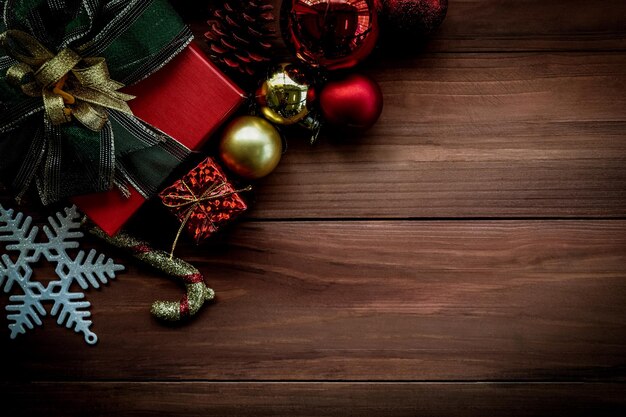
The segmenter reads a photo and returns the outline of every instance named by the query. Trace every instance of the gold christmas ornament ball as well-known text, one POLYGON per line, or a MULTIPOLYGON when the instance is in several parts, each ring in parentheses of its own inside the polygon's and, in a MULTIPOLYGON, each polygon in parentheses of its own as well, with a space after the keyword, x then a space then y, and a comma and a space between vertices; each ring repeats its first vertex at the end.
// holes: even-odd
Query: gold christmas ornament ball
POLYGON ((309 81, 308 77, 303 68, 295 64, 287 63, 276 64, 268 73, 268 77, 257 90, 256 99, 263 116, 273 123, 280 125, 289 125, 297 123, 306 117, 315 98, 315 91, 309 81))
POLYGON ((222 134, 219 150, 219 155, 226 167, 236 174, 247 179, 256 179, 266 176, 274 170, 280 161, 282 153, 282 140, 280 134, 272 124, 262 118, 253 116, 240 116, 229 123, 222 134))

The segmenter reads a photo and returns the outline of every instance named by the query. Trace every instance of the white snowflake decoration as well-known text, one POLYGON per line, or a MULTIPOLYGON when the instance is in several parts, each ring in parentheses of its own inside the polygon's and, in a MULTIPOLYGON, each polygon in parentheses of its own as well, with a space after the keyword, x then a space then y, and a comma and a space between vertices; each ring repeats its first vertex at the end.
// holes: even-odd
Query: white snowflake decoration
POLYGON ((87 256, 82 250, 73 258, 68 254, 67 250, 79 248, 79 243, 75 240, 84 236, 80 230, 80 216, 75 206, 66 209, 64 214, 60 213, 48 218, 49 225, 42 227, 48 242, 40 243, 36 241, 39 230, 38 226, 32 226, 32 218, 21 213, 14 214, 14 210, 5 210, 0 204, 0 242, 5 242, 6 252, 0 245, 0 287, 7 295, 15 285, 22 290, 23 294, 10 296, 6 310, 12 339, 37 325, 43 324, 41 318, 47 314, 42 302, 52 302, 51 315, 57 317, 57 324, 72 328, 78 333, 83 333, 85 341, 89 344, 95 344, 98 339, 96 334, 90 330, 91 322, 90 318, 91 314, 87 309, 90 305, 83 292, 70 292, 71 284, 76 283, 84 290, 90 287, 97 288, 115 278, 115 273, 124 269, 122 265, 115 264, 112 259, 106 259, 102 254, 96 258, 96 250, 91 250, 87 256), (31 280, 33 271, 31 266, 38 262, 43 255, 48 262, 56 264, 56 274, 59 279, 51 281, 47 286, 31 280), (17 260, 13 262, 7 252, 15 252, 17 260))

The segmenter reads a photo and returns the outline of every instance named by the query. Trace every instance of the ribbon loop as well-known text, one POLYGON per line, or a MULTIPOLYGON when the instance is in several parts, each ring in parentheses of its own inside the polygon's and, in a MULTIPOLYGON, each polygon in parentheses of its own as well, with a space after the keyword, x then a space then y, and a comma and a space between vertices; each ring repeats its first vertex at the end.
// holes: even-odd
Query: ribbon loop
POLYGON ((108 120, 108 116, 104 108, 97 105, 90 105, 83 101, 78 101, 72 112, 73 116, 82 124, 89 129, 93 131, 100 131, 106 124, 108 120))
POLYGON ((96 87, 104 84, 111 89, 115 90, 123 87, 124 85, 111 80, 106 62, 104 58, 86 58, 82 60, 87 66, 83 68, 74 68, 72 71, 74 75, 81 84, 82 85, 88 87, 96 87))
POLYGON ((46 48, 32 35, 18 30, 10 30, 0 34, 0 45, 18 62, 10 67, 7 72, 7 81, 20 88, 24 94, 33 97, 42 97, 46 115, 54 126, 70 122, 73 116, 82 124, 90 130, 98 131, 102 129, 108 119, 106 108, 111 109, 132 115, 132 111, 126 102, 135 97, 118 91, 125 85, 111 79, 105 59, 101 57, 84 58, 69 48, 65 48, 55 55, 46 48))
POLYGON ((44 89, 42 93, 43 100, 46 113, 53 125, 59 125, 71 121, 70 115, 65 112, 65 103, 62 96, 55 94, 51 91, 44 89))
POLYGON ((42 87, 46 88, 57 82, 69 72, 83 59, 78 54, 67 48, 62 50, 55 56, 44 63, 35 73, 35 78, 42 87))
POLYGON ((8 82, 14 85, 22 85, 25 78, 29 76, 34 75, 32 69, 28 64, 21 62, 11 66, 7 70, 6 77, 8 82))
POLYGON ((23 93, 31 97, 37 97, 41 95, 41 90, 38 86, 36 81, 34 81, 34 73, 31 67, 25 63, 19 62, 16 64, 11 66, 7 69, 6 78, 9 83, 16 86, 20 86, 23 93))
POLYGON ((34 67, 38 67, 54 57, 54 54, 46 48, 35 38, 31 35, 25 32, 17 30, 9 30, 0 34, 0 43, 6 51, 8 55, 21 62, 34 67))

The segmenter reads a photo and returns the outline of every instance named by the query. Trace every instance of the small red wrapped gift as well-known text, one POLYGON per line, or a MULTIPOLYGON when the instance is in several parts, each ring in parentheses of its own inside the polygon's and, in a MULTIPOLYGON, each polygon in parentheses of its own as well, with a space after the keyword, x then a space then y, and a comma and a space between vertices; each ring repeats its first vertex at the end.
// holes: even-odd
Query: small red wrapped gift
POLYGON ((169 208, 172 212, 181 222, 181 229, 186 228, 190 236, 198 243, 208 238, 222 226, 232 220, 247 209, 247 205, 239 193, 243 191, 250 191, 250 187, 237 191, 228 180, 222 170, 212 158, 207 158, 182 178, 162 191, 159 195, 164 205, 169 208))
MULTIPOLYGON (((244 93, 211 63, 197 46, 192 43, 182 52, 163 68, 145 80, 123 91, 137 97, 128 103, 135 116, 166 133, 191 150, 198 150, 213 132, 240 106, 244 99, 244 93)), ((108 192, 76 197, 72 200, 89 218, 109 235, 117 233, 126 221, 138 210, 145 200, 136 190, 131 189, 130 197, 124 197, 117 189, 108 192)))

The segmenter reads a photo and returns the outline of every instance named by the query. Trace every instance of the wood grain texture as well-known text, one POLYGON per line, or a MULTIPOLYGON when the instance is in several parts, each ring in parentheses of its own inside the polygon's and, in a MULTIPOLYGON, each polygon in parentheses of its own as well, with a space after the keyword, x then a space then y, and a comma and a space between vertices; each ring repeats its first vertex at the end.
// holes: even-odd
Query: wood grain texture
POLYGON ((345 416, 409 417, 477 417, 492 416, 525 417, 556 416, 581 417, 596 416, 600 417, 623 416, 626 411, 626 385, 596 384, 470 384, 446 383, 442 384, 372 383, 357 384, 341 383, 195 383, 68 383, 0 384, 3 393, 12 395, 6 398, 4 409, 12 417, 48 415, 55 410, 63 410, 63 417, 83 416, 87 414, 93 417, 119 415, 136 417, 145 416, 169 416, 260 417, 279 416, 302 417, 345 416))
POLYGON ((313 148, 291 137, 288 151, 277 171, 258 188, 258 204, 250 216, 261 218, 384 218, 575 216, 624 217, 626 210, 626 55, 606 54, 454 54, 424 55, 419 58, 381 62, 370 71, 381 84, 385 97, 385 108, 379 123, 362 138, 323 143, 313 148))
POLYGON ((218 293, 218 301, 187 326, 168 328, 153 321, 147 312, 153 299, 180 297, 176 286, 139 265, 126 262, 130 270, 103 291, 90 291, 96 332, 100 339, 98 348, 86 349, 81 338, 47 320, 43 329, 36 329, 14 341, 8 341, 5 319, 0 320, 0 349, 12 360, 3 364, 3 377, 12 380, 454 380, 525 380, 530 381, 625 380, 626 367, 626 221, 597 221, 395 222, 273 222, 243 224, 219 245, 203 250, 183 249, 179 255, 198 266, 218 293))
POLYGON ((533 0, 449 0, 449 7, 447 17, 436 36, 427 43, 426 48, 430 50, 447 51, 576 50, 586 49, 591 50, 626 50, 626 4, 619 0, 588 1, 582 0, 563 0, 555 1, 533 0))
MULTIPOLYGON (((258 185, 254 207, 246 221, 202 248, 182 246, 178 254, 198 266, 218 295, 218 301, 187 326, 162 326, 147 311, 152 300, 180 298, 183 289, 88 237, 84 245, 114 254, 129 270, 103 290, 87 293, 100 343, 94 349, 47 317, 44 326, 10 342, 5 314, 0 314, 0 415, 6 416, 255 416, 435 416, 626 416, 626 53, 626 3, 622 0, 451 0, 447 20, 431 40, 384 41, 362 69, 381 83, 386 107, 378 125, 363 136, 325 140, 312 149, 296 134, 290 133, 289 149, 276 173, 258 185)), ((165 246, 175 231, 176 223, 149 205, 137 215, 130 226, 165 246)), ((201 39, 210 6, 195 0, 172 1, 201 39)), ((41 264, 36 276, 45 281, 54 274, 52 267, 41 264)), ((0 203, 13 205, 5 192, 0 189, 0 203)), ((0 297, 0 311, 9 297, 0 297)))

